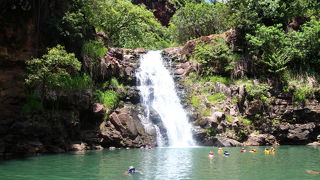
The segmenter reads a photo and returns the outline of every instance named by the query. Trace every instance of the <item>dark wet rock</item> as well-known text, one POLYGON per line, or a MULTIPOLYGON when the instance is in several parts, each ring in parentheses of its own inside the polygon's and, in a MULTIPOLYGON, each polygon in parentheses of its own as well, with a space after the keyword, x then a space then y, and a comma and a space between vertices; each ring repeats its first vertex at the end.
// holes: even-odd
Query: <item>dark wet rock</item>
POLYGON ((192 130, 193 136, 193 137, 199 145, 206 145, 207 139, 206 140, 207 134, 206 130, 202 128, 199 126, 193 126, 192 130))
POLYGON ((262 114, 261 113, 263 110, 263 103, 259 100, 255 100, 251 102, 248 102, 247 106, 246 104, 246 109, 245 113, 250 116, 258 114, 262 114))

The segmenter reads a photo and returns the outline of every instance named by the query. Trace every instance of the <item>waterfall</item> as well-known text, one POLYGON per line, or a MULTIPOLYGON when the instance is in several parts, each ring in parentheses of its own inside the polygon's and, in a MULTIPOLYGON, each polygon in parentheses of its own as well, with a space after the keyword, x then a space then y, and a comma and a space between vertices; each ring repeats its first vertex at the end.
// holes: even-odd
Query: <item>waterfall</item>
POLYGON ((145 108, 145 117, 142 123, 149 128, 152 124, 157 131, 157 138, 158 146, 162 145, 158 143, 163 143, 163 133, 162 136, 157 125, 153 124, 150 118, 150 109, 154 110, 158 113, 165 128, 166 128, 169 146, 176 147, 184 147, 191 146, 195 145, 192 136, 191 129, 191 125, 189 124, 187 116, 181 104, 178 96, 176 92, 174 82, 171 76, 169 71, 165 68, 161 54, 161 51, 149 51, 148 53, 141 56, 140 59, 140 67, 137 72, 136 76, 139 82, 138 90, 139 89, 142 100, 143 107, 145 108))

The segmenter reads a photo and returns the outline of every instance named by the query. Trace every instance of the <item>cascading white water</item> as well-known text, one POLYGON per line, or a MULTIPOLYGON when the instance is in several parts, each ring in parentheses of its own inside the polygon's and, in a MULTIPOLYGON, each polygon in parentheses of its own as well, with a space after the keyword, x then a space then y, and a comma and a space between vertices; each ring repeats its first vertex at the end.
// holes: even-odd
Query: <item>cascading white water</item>
MULTIPOLYGON (((140 67, 136 75, 140 83, 139 89, 142 100, 145 110, 145 119, 143 123, 145 126, 150 126, 151 122, 149 118, 150 114, 150 108, 152 107, 159 115, 167 131, 168 140, 169 146, 176 147, 184 147, 196 145, 195 144, 192 137, 191 126, 188 121, 187 115, 182 106, 176 92, 174 82, 169 71, 165 67, 162 60, 161 51, 150 51, 146 54, 141 56, 140 61, 140 67)), ((159 139, 161 139, 160 135, 157 136, 157 141, 159 144, 159 139)), ((161 131, 158 130, 157 134, 161 131)), ((156 129, 160 129, 157 126, 156 129)))

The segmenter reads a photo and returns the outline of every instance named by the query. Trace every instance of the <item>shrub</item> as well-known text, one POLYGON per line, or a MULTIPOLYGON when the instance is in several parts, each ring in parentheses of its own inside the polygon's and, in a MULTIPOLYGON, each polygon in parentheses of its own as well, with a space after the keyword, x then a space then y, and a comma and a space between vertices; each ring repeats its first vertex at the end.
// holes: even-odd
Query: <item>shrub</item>
POLYGON ((266 102, 268 98, 267 99, 267 94, 269 91, 270 87, 269 85, 264 83, 261 83, 256 85, 252 84, 248 84, 246 85, 246 89, 247 93, 252 97, 250 98, 259 99, 263 101, 266 102))
POLYGON ((294 101, 296 104, 301 103, 303 103, 308 96, 309 95, 312 93, 312 88, 309 86, 299 86, 301 87, 297 87, 294 92, 293 97, 294 101))
POLYGON ((119 102, 119 99, 116 92, 112 90, 110 90, 103 92, 98 90, 97 93, 97 98, 100 103, 104 104, 105 107, 109 109, 113 109, 117 107, 119 102))
POLYGON ((252 121, 246 118, 244 118, 240 117, 240 122, 244 123, 242 124, 251 125, 252 123, 252 121))

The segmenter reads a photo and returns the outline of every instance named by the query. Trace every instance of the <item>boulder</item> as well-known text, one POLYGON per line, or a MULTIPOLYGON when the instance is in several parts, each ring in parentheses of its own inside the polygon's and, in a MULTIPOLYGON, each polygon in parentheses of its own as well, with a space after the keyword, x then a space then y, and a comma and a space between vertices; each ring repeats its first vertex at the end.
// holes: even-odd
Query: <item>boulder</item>
POLYGON ((287 138, 294 141, 308 141, 310 137, 310 135, 313 131, 316 126, 315 123, 306 123, 308 124, 296 125, 295 124, 294 128, 289 129, 289 134, 288 132, 287 138))
POLYGON ((193 137, 196 141, 197 142, 201 145, 202 145, 206 144, 204 142, 207 134, 206 130, 202 128, 199 126, 193 126, 192 130, 193 136, 193 137))
POLYGON ((146 132, 138 116, 139 112, 138 113, 139 108, 137 108, 130 104, 124 104, 123 108, 117 108, 109 117, 109 122, 105 123, 105 127, 101 127, 100 129, 106 129, 101 132, 102 139, 102 143, 106 146, 112 144, 119 147, 124 146, 135 147, 139 147, 145 144, 152 144, 154 137, 155 139, 155 134, 150 134, 146 132))
POLYGON ((226 119, 224 118, 226 117, 224 113, 222 112, 214 112, 212 115, 211 122, 220 122, 226 119))
POLYGON ((250 116, 254 115, 259 114, 263 111, 263 103, 259 100, 254 100, 254 101, 247 103, 247 106, 245 111, 246 115, 250 116))
POLYGON ((93 112, 96 113, 104 113, 105 111, 104 105, 100 103, 97 103, 93 104, 93 112))
POLYGON ((226 147, 237 146, 242 146, 242 143, 239 142, 233 139, 228 138, 224 137, 217 136, 214 138, 214 142, 213 145, 216 146, 226 147))
POLYGON ((74 151, 82 151, 86 149, 86 144, 85 143, 81 143, 79 144, 72 144, 69 146, 69 150, 74 151))
POLYGON ((306 144, 309 146, 320 146, 320 142, 313 142, 311 143, 306 144))
POLYGON ((231 91, 230 87, 229 87, 223 83, 217 82, 215 84, 215 89, 214 89, 216 93, 223 93, 227 96, 231 96, 231 91))
POLYGON ((253 134, 250 134, 247 141, 243 143, 243 145, 248 146, 252 146, 269 145, 279 145, 279 144, 276 139, 275 136, 268 134, 257 134, 251 133, 253 134))
POLYGON ((175 74, 179 75, 183 75, 185 72, 185 70, 181 68, 180 68, 176 70, 175 69, 175 74))
POLYGON ((163 52, 165 55, 172 59, 180 59, 182 55, 181 56, 181 52, 183 48, 183 46, 179 46, 181 47, 172 47, 164 49, 163 52))

